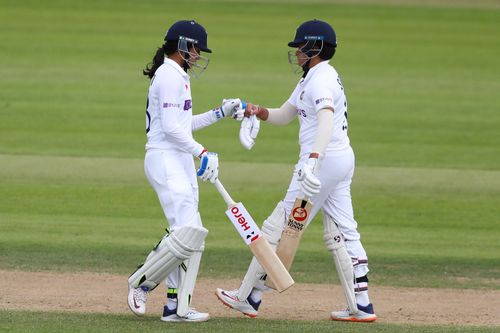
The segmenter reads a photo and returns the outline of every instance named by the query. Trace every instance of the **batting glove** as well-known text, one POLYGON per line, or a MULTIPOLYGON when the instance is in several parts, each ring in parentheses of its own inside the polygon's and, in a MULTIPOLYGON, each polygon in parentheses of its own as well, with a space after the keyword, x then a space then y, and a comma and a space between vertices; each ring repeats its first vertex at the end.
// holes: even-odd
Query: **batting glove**
POLYGON ((223 99, 223 102, 221 108, 222 113, 224 117, 230 117, 238 121, 242 121, 244 117, 245 109, 244 102, 243 102, 238 98, 236 99, 223 99))
POLYGON ((249 150, 253 147, 260 128, 260 120, 254 115, 244 118, 241 124, 239 135, 240 142, 245 148, 249 150))
POLYGON ((204 182, 208 180, 213 183, 214 183, 218 176, 218 157, 217 153, 204 151, 200 156, 200 166, 197 172, 197 176, 201 178, 204 182))
POLYGON ((321 183, 319 179, 314 175, 314 171, 317 166, 318 160, 317 158, 309 158, 305 164, 298 170, 298 179, 300 188, 304 195, 310 198, 311 197, 319 193, 321 188, 321 183))

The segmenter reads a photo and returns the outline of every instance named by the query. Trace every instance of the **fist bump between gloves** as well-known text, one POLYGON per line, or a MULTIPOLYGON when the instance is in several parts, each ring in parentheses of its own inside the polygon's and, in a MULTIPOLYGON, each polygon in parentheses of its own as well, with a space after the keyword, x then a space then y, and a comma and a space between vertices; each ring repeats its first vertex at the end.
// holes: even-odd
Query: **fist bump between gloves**
POLYGON ((243 120, 245 111, 245 107, 243 102, 238 98, 234 99, 223 99, 223 102, 221 108, 224 117, 230 117, 238 121, 239 121, 243 120))

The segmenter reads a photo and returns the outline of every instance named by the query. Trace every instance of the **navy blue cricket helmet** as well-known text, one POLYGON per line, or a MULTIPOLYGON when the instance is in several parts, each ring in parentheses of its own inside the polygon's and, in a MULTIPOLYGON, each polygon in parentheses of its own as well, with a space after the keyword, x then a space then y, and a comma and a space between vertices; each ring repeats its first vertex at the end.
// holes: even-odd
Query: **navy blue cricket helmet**
POLYGON ((297 47, 301 44, 306 43, 309 41, 320 40, 335 47, 337 44, 336 35, 334 30, 331 25, 323 21, 318 20, 314 19, 303 23, 297 28, 294 40, 288 43, 288 47, 297 47))
POLYGON ((164 39, 166 41, 173 41, 183 39, 190 43, 192 43, 201 50, 205 52, 212 53, 211 49, 208 48, 207 41, 207 33, 204 27, 198 23, 193 20, 180 20, 173 24, 169 29, 164 39))

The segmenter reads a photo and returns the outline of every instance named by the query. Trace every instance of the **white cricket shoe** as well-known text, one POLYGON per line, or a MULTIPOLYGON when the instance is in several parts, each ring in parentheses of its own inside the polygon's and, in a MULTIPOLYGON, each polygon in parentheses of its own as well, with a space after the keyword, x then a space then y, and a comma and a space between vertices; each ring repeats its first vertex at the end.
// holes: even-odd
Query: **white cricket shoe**
POLYGON ((244 301, 242 301, 237 298, 238 290, 227 291, 217 287, 216 291, 216 295, 221 302, 225 305, 233 309, 237 310, 241 312, 245 315, 252 318, 257 317, 258 313, 258 309, 262 301, 256 302, 253 301, 250 296, 244 301))
POLYGON ((146 306, 149 289, 146 287, 133 288, 129 284, 128 303, 129 307, 133 313, 139 316, 143 316, 146 311, 146 306))
POLYGON ((165 304, 162 318, 161 316, 161 321, 168 322, 204 322, 209 320, 209 314, 205 313, 199 312, 192 308, 190 308, 185 316, 181 317, 176 314, 177 309, 170 310, 165 304))
POLYGON ((338 311, 331 312, 331 319, 337 321, 363 322, 371 322, 376 321, 377 317, 374 312, 372 302, 366 306, 357 305, 358 309, 358 312, 354 314, 349 311, 349 309, 338 311))

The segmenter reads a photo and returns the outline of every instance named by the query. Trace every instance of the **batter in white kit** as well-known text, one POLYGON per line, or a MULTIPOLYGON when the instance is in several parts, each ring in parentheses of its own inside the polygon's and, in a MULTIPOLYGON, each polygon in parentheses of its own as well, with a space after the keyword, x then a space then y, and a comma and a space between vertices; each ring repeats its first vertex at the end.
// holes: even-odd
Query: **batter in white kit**
MULTIPOLYGON (((255 115, 260 119, 276 125, 286 125, 298 116, 300 125, 299 136, 300 156, 284 199, 263 224, 262 230, 271 245, 277 246, 285 223, 296 198, 302 194, 311 198, 314 205, 307 223, 311 221, 321 207, 323 218, 325 246, 335 257, 335 235, 340 231, 347 253, 353 264, 349 274, 354 277, 351 290, 344 290, 357 302, 357 309, 334 311, 330 314, 332 320, 346 321, 371 322, 377 319, 368 295, 368 258, 361 242, 353 212, 350 188, 355 166, 355 157, 348 138, 347 103, 343 85, 337 72, 328 62, 334 55, 337 44, 335 32, 328 23, 317 20, 305 22, 297 29, 295 39, 287 45, 297 49, 289 52, 289 63, 296 64, 303 75, 290 97, 279 109, 265 108, 248 102, 247 114, 255 115)), ((263 293, 269 289, 264 286, 263 271, 257 261, 253 259, 239 289, 231 290, 217 289, 216 294, 223 303, 251 317, 257 316, 263 293)))
POLYGON ((167 298, 161 320, 167 322, 201 322, 209 319, 209 314, 197 311, 189 306, 194 288, 206 237, 208 230, 203 227, 198 208, 198 195, 197 174, 202 180, 214 182, 218 175, 218 155, 209 151, 192 137, 192 132, 210 125, 225 117, 242 120, 244 112, 241 101, 237 99, 224 100, 221 106, 201 114, 192 116, 193 104, 191 94, 190 74, 198 75, 208 66, 208 59, 201 52, 212 53, 207 44, 207 32, 202 26, 194 21, 183 20, 173 24, 166 33, 164 45, 158 49, 151 64, 143 71, 151 80, 148 94, 146 114, 146 127, 147 139, 144 166, 147 179, 156 192, 169 225, 169 230, 147 257, 144 263, 128 279, 129 288, 128 305, 132 312, 140 316, 145 315, 148 293, 165 280, 168 289, 167 298), (193 157, 200 158, 200 168, 196 171, 193 157))

